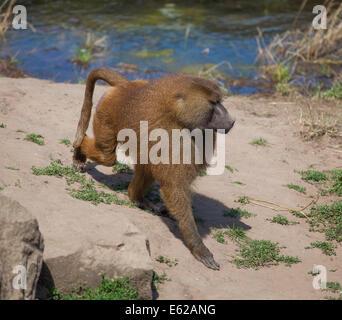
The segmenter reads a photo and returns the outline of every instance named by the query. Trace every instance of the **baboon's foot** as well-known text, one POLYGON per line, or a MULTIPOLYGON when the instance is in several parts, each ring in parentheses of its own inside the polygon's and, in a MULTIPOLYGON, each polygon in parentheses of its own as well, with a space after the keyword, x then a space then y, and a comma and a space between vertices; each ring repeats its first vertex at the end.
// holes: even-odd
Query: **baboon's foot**
POLYGON ((79 147, 77 148, 75 148, 73 156, 73 167, 76 171, 81 172, 83 172, 85 168, 87 159, 86 155, 81 152, 81 148, 79 147))
POLYGON ((194 257, 201 262, 207 267, 214 270, 218 270, 220 269, 220 265, 214 260, 213 255, 203 244, 198 247, 196 247, 191 250, 194 257))
POLYGON ((161 215, 165 215, 168 216, 168 211, 165 205, 163 204, 155 204, 149 200, 145 198, 141 201, 135 201, 135 202, 139 208, 146 210, 153 211, 151 212, 157 213, 161 215))

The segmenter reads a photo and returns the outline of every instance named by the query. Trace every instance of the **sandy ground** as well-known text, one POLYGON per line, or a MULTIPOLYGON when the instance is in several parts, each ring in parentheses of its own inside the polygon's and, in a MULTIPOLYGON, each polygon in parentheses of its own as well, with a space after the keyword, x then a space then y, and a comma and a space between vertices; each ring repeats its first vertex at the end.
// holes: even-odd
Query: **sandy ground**
MULTIPOLYGON (((235 169, 233 173, 227 170, 223 175, 198 177, 195 184, 194 215, 199 218, 198 227, 204 241, 222 267, 220 271, 209 270, 194 259, 183 243, 175 223, 170 218, 155 216, 138 209, 112 205, 113 214, 124 211, 131 221, 148 236, 155 270, 160 274, 164 271, 171 280, 157 286, 157 299, 323 299, 327 294, 313 288, 311 271, 314 265, 323 265, 329 270, 337 268, 337 272, 328 272, 328 281, 342 281, 342 248, 337 248, 337 256, 327 257, 318 249, 305 249, 310 243, 324 238, 322 234, 309 232, 308 224, 287 212, 276 212, 267 208, 250 204, 243 207, 256 215, 250 218, 233 219, 222 216, 225 210, 240 206, 233 201, 244 195, 275 202, 293 208, 307 205, 312 199, 308 197, 318 191, 312 186, 303 182, 295 170, 306 170, 311 164, 317 169, 341 168, 342 152, 334 145, 303 142, 298 135, 299 128, 293 122, 294 117, 290 110, 297 110, 295 103, 272 99, 261 99, 241 97, 231 97, 226 99, 224 104, 237 119, 235 126, 226 138, 226 163, 235 169), (281 253, 299 257, 303 262, 288 267, 281 265, 254 270, 248 269, 239 269, 229 261, 238 248, 229 238, 225 244, 218 243, 213 237, 213 229, 234 224, 240 226, 246 230, 248 236, 254 239, 263 239, 275 241, 286 247, 281 253), (279 213, 301 223, 295 225, 283 226, 265 221, 279 213), (177 266, 169 267, 154 260, 160 255, 179 260, 177 266), (284 186, 291 183, 307 187, 307 195, 303 195, 284 186), (249 144, 253 139, 264 137, 270 144, 265 147, 257 147, 249 144), (233 181, 241 181, 246 185, 238 185, 233 181)), ((71 148, 60 143, 60 139, 67 138, 73 140, 83 98, 84 85, 59 84, 35 79, 16 79, 0 78, 0 123, 6 124, 6 128, 0 128, 1 149, 0 166, 0 186, 5 186, 3 193, 18 200, 34 214, 35 210, 49 210, 49 200, 42 196, 50 193, 54 200, 62 202, 69 197, 64 180, 53 177, 36 177, 31 172, 31 166, 47 166, 51 156, 62 160, 64 164, 71 165, 71 148), (45 146, 40 146, 24 140, 26 133, 42 134, 45 138, 45 146), (14 167, 20 170, 10 170, 5 167, 14 167)), ((120 176, 112 174, 111 168, 90 165, 86 174, 100 182, 109 184, 120 176)), ((72 199, 72 210, 81 210, 80 200, 72 199)), ((95 101, 107 89, 99 85, 96 90, 95 101)))

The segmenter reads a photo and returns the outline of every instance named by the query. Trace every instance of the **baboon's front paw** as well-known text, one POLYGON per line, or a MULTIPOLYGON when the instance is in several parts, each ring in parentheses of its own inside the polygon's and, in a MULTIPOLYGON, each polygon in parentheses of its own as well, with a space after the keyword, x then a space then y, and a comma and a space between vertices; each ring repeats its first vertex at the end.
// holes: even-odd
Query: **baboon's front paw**
POLYGON ((220 269, 220 265, 215 261, 211 252, 203 245, 204 246, 198 249, 193 249, 192 252, 195 258, 201 262, 207 267, 214 270, 218 270, 220 269))

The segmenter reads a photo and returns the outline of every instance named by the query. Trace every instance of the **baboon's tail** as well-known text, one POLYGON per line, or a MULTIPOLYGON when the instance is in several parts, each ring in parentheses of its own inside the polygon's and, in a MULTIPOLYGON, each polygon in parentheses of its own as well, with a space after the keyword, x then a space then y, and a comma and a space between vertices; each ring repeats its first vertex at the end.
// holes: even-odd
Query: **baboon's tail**
POLYGON ((97 80, 102 80, 108 83, 112 86, 114 86, 127 83, 129 80, 117 73, 103 68, 99 68, 94 70, 89 74, 87 79, 84 100, 78 125, 73 147, 76 148, 80 146, 83 140, 85 133, 88 128, 91 115, 91 111, 93 103, 92 101, 95 84, 97 80))

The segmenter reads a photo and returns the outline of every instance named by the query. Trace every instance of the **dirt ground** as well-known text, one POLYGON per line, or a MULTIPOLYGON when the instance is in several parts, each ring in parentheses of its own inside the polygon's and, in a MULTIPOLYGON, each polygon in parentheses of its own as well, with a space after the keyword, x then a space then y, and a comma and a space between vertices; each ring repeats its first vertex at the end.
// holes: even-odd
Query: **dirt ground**
MULTIPOLYGON (((306 207, 313 200, 308 196, 317 194, 317 188, 303 181, 295 170, 307 170, 312 164, 316 170, 342 168, 342 149, 337 140, 324 140, 319 142, 304 142, 299 135, 300 127, 296 122, 300 114, 297 103, 278 98, 262 98, 233 96, 226 99, 224 104, 238 121, 226 138, 226 162, 234 171, 226 170, 223 175, 198 177, 195 183, 194 211, 201 236, 221 267, 220 271, 210 270, 194 259, 183 243, 175 222, 166 217, 155 216, 138 209, 112 205, 113 214, 123 210, 132 222, 147 235, 150 241, 150 247, 155 271, 159 274, 165 272, 170 280, 157 285, 157 299, 323 299, 328 293, 313 289, 313 276, 309 274, 314 265, 324 265, 328 270, 337 269, 336 272, 328 272, 328 281, 342 281, 342 247, 337 248, 337 256, 326 256, 318 249, 305 249, 311 242, 325 239, 323 234, 310 232, 307 223, 286 211, 277 212, 268 208, 251 204, 243 206, 235 201, 242 195, 274 202, 292 208, 306 207), (213 238, 213 228, 219 229, 232 224, 242 227, 250 238, 272 240, 285 247, 281 253, 299 257, 302 261, 287 268, 284 264, 258 269, 239 269, 230 261, 237 247, 228 237, 223 245, 213 238), (240 207, 254 213, 254 217, 237 219, 223 216, 224 210, 240 207), (284 226, 266 221, 279 213, 300 224, 284 226), (159 255, 178 260, 178 265, 170 267, 155 260, 159 255), (292 183, 307 187, 307 195, 302 194, 285 186, 292 183), (251 141, 261 136, 269 142, 266 147, 250 145, 251 141), (234 183, 240 180, 244 185, 234 183)), ((4 187, 3 193, 10 196, 29 208, 32 213, 36 210, 49 210, 48 199, 42 197, 47 188, 52 197, 62 202, 69 197, 64 180, 53 177, 36 177, 31 172, 31 166, 41 167, 50 164, 50 157, 61 159, 65 165, 71 165, 71 147, 60 143, 60 139, 73 139, 83 99, 84 85, 55 83, 36 79, 18 79, 0 78, 0 122, 5 124, 7 128, 0 128, 1 149, 0 166, 0 186, 4 187), (44 136, 45 145, 41 146, 24 140, 27 133, 36 133, 44 136), (20 169, 13 171, 7 167, 20 169)), ((111 168, 90 164, 86 174, 105 185, 116 179, 127 179, 127 175, 114 175, 111 168)), ((95 102, 105 90, 105 86, 97 86, 95 97, 95 102)), ((73 199, 71 210, 80 210, 79 205, 81 200, 73 199)), ((318 203, 327 202, 333 197, 319 198, 318 203)))

